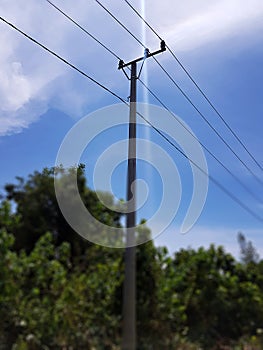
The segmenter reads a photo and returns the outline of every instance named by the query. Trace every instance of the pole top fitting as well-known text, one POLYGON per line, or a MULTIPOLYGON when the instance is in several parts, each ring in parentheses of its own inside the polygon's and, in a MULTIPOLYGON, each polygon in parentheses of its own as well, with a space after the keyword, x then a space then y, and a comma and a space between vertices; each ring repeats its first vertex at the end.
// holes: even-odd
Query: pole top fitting
POLYGON ((148 58, 150 53, 149 49, 147 48, 145 48, 144 55, 144 59, 148 58))
POLYGON ((119 62, 118 69, 122 69, 124 65, 124 61, 123 60, 119 60, 119 62))
POLYGON ((166 45, 164 40, 161 40, 160 46, 162 51, 165 51, 166 49, 166 45))

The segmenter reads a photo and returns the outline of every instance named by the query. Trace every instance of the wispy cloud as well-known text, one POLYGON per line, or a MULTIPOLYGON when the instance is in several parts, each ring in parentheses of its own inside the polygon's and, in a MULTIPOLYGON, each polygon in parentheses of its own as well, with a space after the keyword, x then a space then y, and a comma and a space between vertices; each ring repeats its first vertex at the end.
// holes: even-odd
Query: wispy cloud
MULTIPOLYGON (((175 46, 177 51, 184 50, 190 50, 222 40, 227 40, 246 35, 251 33, 255 40, 259 33, 259 29, 263 27, 263 3, 258 0, 253 0, 249 2, 240 2, 239 0, 207 1, 199 2, 188 0, 182 4, 179 8, 170 1, 166 3, 166 11, 170 14, 166 21, 162 21, 159 25, 159 30, 164 33, 167 41, 175 46)), ((246 46, 245 39, 241 45, 246 46)))
POLYGON ((182 248, 186 248, 190 247, 194 249, 203 246, 208 248, 210 244, 220 245, 224 246, 225 250, 231 253, 237 258, 239 258, 240 251, 237 239, 238 232, 242 232, 248 241, 249 239, 255 247, 262 258, 263 258, 263 241, 262 230, 253 228, 251 229, 239 227, 231 228, 222 226, 220 227, 201 226, 195 225, 188 233, 183 235, 179 233, 179 228, 172 226, 157 238, 154 241, 157 246, 167 246, 171 254, 176 251, 180 250, 182 248))
MULTIPOLYGON (((57 108, 70 114, 80 116, 88 97, 78 80, 72 77, 71 73, 61 64, 2 23, 0 33, 1 56, 0 61, 0 136, 20 131, 28 126, 49 108, 57 108)), ((177 50, 189 50, 220 40, 235 36, 242 36, 245 29, 257 34, 258 28, 262 27, 263 3, 258 0, 253 0, 247 3, 236 0, 205 1, 201 3, 191 0, 176 5, 170 0, 165 2, 154 1, 154 5, 146 4, 146 16, 150 21, 177 50)), ((45 1, 37 2, 30 0, 23 2, 18 2, 14 0, 3 0, 0 5, 1 15, 38 39, 52 49, 69 59, 100 80, 103 78, 110 86, 116 83, 105 64, 98 66, 98 61, 107 60, 105 51, 98 51, 98 46, 90 40, 48 5, 45 1)), ((63 8, 90 30, 94 34, 99 36, 111 48, 119 53, 127 52, 127 47, 134 45, 133 50, 138 50, 138 44, 131 40, 121 40, 125 37, 122 31, 95 3, 82 0, 73 4, 67 4, 60 0, 55 3, 63 8)), ((122 2, 105 2, 117 15, 135 31, 137 35, 141 35, 142 24, 137 17, 132 15, 127 6, 122 2)), ((111 61, 110 67, 116 66, 117 62, 111 61)), ((135 2, 135 6, 140 10, 140 4, 135 2)), ((245 39, 241 44, 246 45, 245 39)))

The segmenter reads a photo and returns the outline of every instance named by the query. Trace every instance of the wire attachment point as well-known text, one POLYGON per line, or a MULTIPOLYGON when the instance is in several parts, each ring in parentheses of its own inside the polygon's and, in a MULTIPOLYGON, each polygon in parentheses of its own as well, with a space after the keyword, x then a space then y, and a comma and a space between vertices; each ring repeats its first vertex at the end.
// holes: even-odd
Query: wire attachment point
POLYGON ((118 69, 122 69, 124 65, 124 61, 123 60, 119 60, 118 69))
POLYGON ((147 48, 145 48, 144 55, 144 59, 148 58, 150 53, 149 49, 147 48))

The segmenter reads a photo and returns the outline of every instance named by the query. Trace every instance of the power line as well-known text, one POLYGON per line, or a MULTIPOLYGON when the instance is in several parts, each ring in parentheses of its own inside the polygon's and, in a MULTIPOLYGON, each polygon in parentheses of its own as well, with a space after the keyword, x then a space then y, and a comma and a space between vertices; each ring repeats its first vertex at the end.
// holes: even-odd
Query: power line
MULTIPOLYGON (((236 133, 230 126, 222 115, 214 105, 207 95, 206 94, 201 88, 199 84, 194 79, 186 68, 175 54, 171 48, 166 43, 166 47, 167 49, 188 77, 198 90, 208 103, 221 120, 227 128, 243 148, 253 160, 262 171, 263 169, 263 168, 257 160, 248 149, 244 143, 236 133)), ((160 36, 156 31, 135 8, 128 0, 124 0, 127 4, 146 25, 158 38, 159 40, 163 40, 160 36)))
POLYGON ((167 107, 153 91, 149 89, 145 83, 140 79, 139 80, 141 83, 147 90, 162 106, 164 108, 170 113, 172 117, 176 119, 176 120, 193 138, 197 140, 204 149, 226 170, 252 197, 260 203, 262 203, 262 200, 251 191, 232 171, 221 161, 216 157, 214 153, 213 153, 198 139, 194 133, 190 131, 180 119, 167 107))
MULTIPOLYGON (((153 28, 143 17, 135 8, 135 7, 131 5, 129 1, 125 0, 124 0, 127 4, 140 18, 148 27, 159 39, 159 40, 163 40, 159 35, 153 28)), ((167 45, 166 46, 168 49, 167 45)))
POLYGON ((174 148, 185 158, 190 162, 196 167, 205 175, 219 188, 226 194, 234 201, 253 216, 260 221, 263 222, 263 218, 262 218, 253 211, 241 201, 233 194, 219 182, 212 176, 205 171, 196 163, 191 159, 179 148, 164 134, 149 121, 142 115, 141 114, 137 112, 138 115, 148 124, 165 140, 174 148))
POLYGON ((95 2, 97 2, 100 6, 101 7, 115 20, 118 24, 134 38, 138 43, 146 49, 147 47, 132 33, 120 20, 119 21, 117 17, 113 15, 111 11, 106 8, 99 0, 95 0, 95 2))
MULTIPOLYGON (((185 158, 195 166, 229 197, 252 216, 259 221, 263 223, 263 218, 256 213, 252 210, 232 193, 213 177, 204 170, 195 162, 190 158, 178 147, 163 133, 141 114, 142 113, 137 112, 138 115, 150 126, 154 129, 157 134, 158 134, 165 140, 185 158)), ((115 97, 127 106, 130 106, 124 99, 102 84, 81 70, 53 51, 48 48, 44 45, 29 35, 24 32, 13 24, 8 21, 0 16, 0 20, 8 25, 34 43, 70 67, 75 70, 82 75, 87 78, 100 87, 115 97)))
POLYGON ((205 116, 200 110, 192 101, 168 72, 160 63, 154 56, 153 58, 158 65, 169 78, 178 89, 181 93, 196 111, 206 123, 214 132, 220 139, 225 145, 235 156, 240 162, 249 172, 262 186, 263 182, 250 168, 240 157, 223 137, 209 121, 205 116))
POLYGON ((32 37, 21 30, 13 24, 2 17, 0 15, 0 20, 1 20, 17 31, 24 36, 42 48, 46 51, 54 56, 64 63, 78 72, 106 91, 108 92, 123 102, 125 102, 125 100, 100 83, 90 76, 62 57, 50 49, 45 46, 41 43, 32 37))
MULTIPOLYGON (((234 155, 249 172, 263 187, 263 182, 238 155, 229 144, 212 125, 205 116, 195 105, 192 101, 179 85, 175 81, 172 77, 167 71, 155 57, 152 57, 155 61, 167 76, 187 100, 207 124, 216 134, 220 139, 234 155)), ((134 38, 139 44, 145 48, 147 47, 142 43, 142 41, 137 38, 121 21, 117 19, 117 17, 113 15, 111 11, 106 8, 99 0, 95 0, 116 22, 134 38)))
MULTIPOLYGON (((254 199, 260 203, 262 203, 262 200, 253 193, 235 174, 226 166, 195 136, 184 124, 160 99, 141 79, 138 79, 140 82, 155 99, 170 113, 172 117, 176 119, 179 124, 184 127, 184 128, 193 138, 197 140, 200 144, 218 163, 237 181, 254 199)), ((120 60, 119 56, 99 40, 92 34, 89 32, 71 17, 60 8, 53 3, 49 0, 45 0, 59 12, 68 19, 79 28, 83 31, 96 42, 109 52, 112 55, 116 58, 120 60)))
POLYGON ((105 49, 112 55, 119 60, 122 59, 118 56, 111 50, 99 40, 93 35, 89 32, 82 26, 71 17, 62 10, 52 2, 50 0, 46 0, 47 2, 64 16, 73 23, 90 37, 94 40, 105 49))

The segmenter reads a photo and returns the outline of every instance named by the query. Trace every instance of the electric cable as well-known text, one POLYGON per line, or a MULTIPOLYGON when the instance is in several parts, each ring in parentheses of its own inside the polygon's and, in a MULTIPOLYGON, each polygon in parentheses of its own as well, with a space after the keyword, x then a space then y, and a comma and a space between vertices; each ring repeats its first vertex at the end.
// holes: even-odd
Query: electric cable
POLYGON ((148 88, 146 84, 140 79, 139 80, 140 82, 155 99, 160 103, 162 107, 170 113, 172 117, 176 119, 176 120, 193 138, 197 140, 200 144, 214 159, 218 163, 239 183, 254 199, 260 203, 262 203, 262 200, 250 190, 250 188, 243 183, 224 163, 209 150, 210 149, 203 144, 196 136, 193 132, 189 130, 181 120, 168 108, 152 90, 148 88))
MULTIPOLYGON (((263 169, 263 168, 244 143, 237 134, 231 127, 227 122, 223 116, 218 110, 200 86, 192 76, 170 47, 169 47, 166 42, 166 47, 167 49, 178 64, 198 90, 214 111, 222 121, 227 128, 243 148, 253 160, 262 171, 263 169)), ((158 38, 161 42, 163 40, 159 34, 157 32, 145 19, 135 8, 128 0, 124 0, 126 3, 136 14, 145 24, 158 38)))
POLYGON ((157 64, 160 68, 169 78, 178 89, 181 93, 206 123, 220 139, 225 145, 235 156, 239 161, 255 179, 263 186, 263 182, 250 168, 240 157, 223 137, 209 121, 205 116, 200 110, 192 101, 188 96, 168 72, 160 63, 154 56, 153 58, 157 64))
MULTIPOLYGON (((179 85, 175 81, 172 77, 156 58, 153 55, 153 58, 155 61, 167 76, 172 82, 179 90, 187 100, 193 107, 201 117, 206 123, 216 134, 220 139, 233 154, 256 180, 263 186, 263 182, 238 155, 229 144, 213 126, 208 120, 203 113, 199 110, 188 96, 179 85)), ((116 16, 112 14, 112 12, 105 7, 99 0, 95 0, 95 2, 99 4, 101 8, 103 8, 115 21, 133 37, 142 47, 147 48, 142 42, 142 41, 137 38, 120 20, 118 20, 116 16)))
MULTIPOLYGON (((262 203, 262 200, 253 193, 235 174, 227 167, 199 140, 197 138, 184 124, 160 99, 139 77, 138 79, 140 82, 155 99, 177 120, 177 122, 181 124, 187 132, 191 134, 191 136, 197 140, 200 144, 218 163, 237 181, 254 199, 260 203, 262 203)), ((59 12, 83 31, 96 42, 109 52, 112 55, 116 58, 120 60, 120 57, 114 52, 110 49, 82 26, 66 13, 52 2, 50 0, 46 0, 47 2, 59 12)))
POLYGON ((126 101, 113 92, 102 84, 97 81, 93 78, 80 69, 50 49, 29 35, 24 32, 13 24, 5 19, 1 16, 0 15, 0 20, 4 22, 11 27, 17 31, 28 39, 36 44, 42 48, 46 51, 54 56, 64 63, 78 72, 90 80, 94 83, 114 96, 123 102, 124 101, 126 101))
POLYGON ((93 35, 89 32, 82 26, 71 17, 67 14, 51 1, 50 0, 46 0, 47 2, 64 16, 73 23, 90 37, 94 40, 105 49, 112 55, 117 59, 119 60, 122 59, 118 56, 111 50, 99 40, 93 35))
MULTIPOLYGON (((263 218, 256 213, 252 210, 224 186, 218 181, 204 170, 196 163, 190 158, 178 147, 163 133, 141 114, 142 113, 137 112, 137 116, 138 115, 149 125, 154 129, 157 134, 158 134, 165 140, 185 158, 195 166, 229 197, 234 201, 241 207, 256 219, 261 222, 263 222, 263 218)), ((124 99, 102 84, 65 59, 29 35, 7 20, 0 16, 0 20, 11 27, 15 30, 40 47, 76 71, 82 75, 87 78, 95 84, 115 97, 127 106, 130 106, 124 99)))

